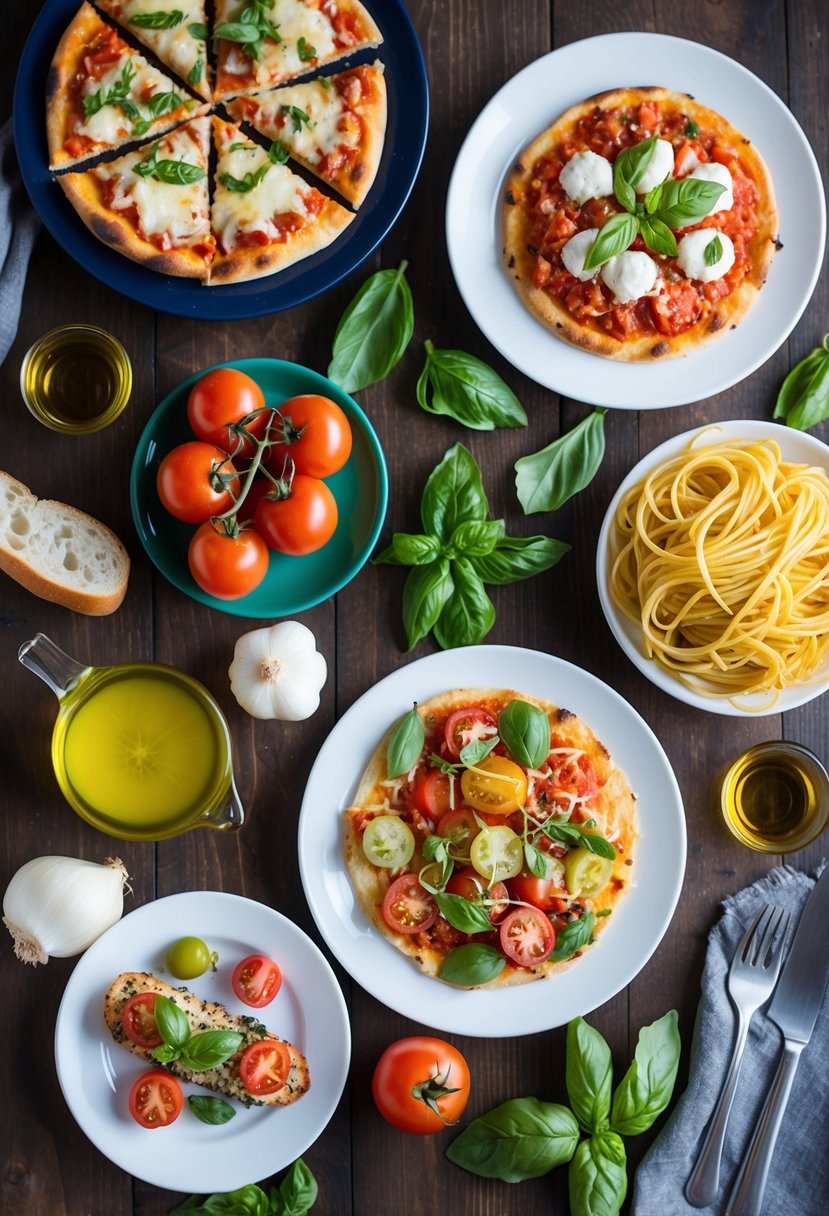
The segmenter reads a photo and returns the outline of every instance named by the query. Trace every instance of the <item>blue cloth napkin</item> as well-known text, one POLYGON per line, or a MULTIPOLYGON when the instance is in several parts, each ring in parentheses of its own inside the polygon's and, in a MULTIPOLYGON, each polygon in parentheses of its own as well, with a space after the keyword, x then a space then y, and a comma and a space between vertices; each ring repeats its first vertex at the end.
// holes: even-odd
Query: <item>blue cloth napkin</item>
MULTIPOLYGON (((699 1212, 721 1216, 738 1170, 749 1143, 780 1058, 782 1039, 780 1029, 765 1016, 765 1006, 753 1016, 725 1140, 717 1203, 703 1209, 693 1208, 684 1197, 684 1186, 694 1165, 729 1066, 736 1032, 736 1018, 726 988, 728 970, 741 937, 764 902, 791 910, 795 924, 815 883, 813 878, 784 865, 724 902, 724 915, 711 932, 702 981, 702 994, 691 1047, 689 1086, 640 1165, 635 1178, 631 1216, 694 1216, 699 1212)), ((824 1000, 812 1037, 802 1055, 774 1153, 762 1211, 763 1216, 814 1216, 829 1211, 829 1000, 824 1000)))
POLYGON ((17 163, 12 130, 12 123, 9 119, 0 130, 0 365, 4 361, 16 336, 27 269, 32 248, 40 227, 40 222, 31 204, 21 179, 17 163))

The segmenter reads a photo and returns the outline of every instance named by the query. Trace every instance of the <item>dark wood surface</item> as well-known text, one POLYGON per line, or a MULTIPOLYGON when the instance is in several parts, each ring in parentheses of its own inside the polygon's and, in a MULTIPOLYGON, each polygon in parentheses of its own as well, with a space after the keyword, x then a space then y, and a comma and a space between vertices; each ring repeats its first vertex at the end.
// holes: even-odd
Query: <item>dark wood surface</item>
MULTIPOLYGON (((511 464, 580 421, 587 408, 545 391, 510 367, 482 338, 460 300, 446 262, 443 211, 449 174, 466 131, 489 97, 521 68, 550 49, 597 33, 644 28, 708 43, 750 68, 791 106, 823 166, 829 157, 826 10, 818 0, 686 0, 683 4, 626 0, 550 3, 545 0, 413 0, 409 7, 425 50, 432 91, 431 131, 424 167, 403 218, 375 257, 327 295, 289 313, 229 324, 154 316, 91 278, 43 232, 31 261, 18 339, 2 368, 3 466, 44 496, 71 502, 106 521, 124 539, 134 563, 126 602, 111 618, 87 619, 36 599, 3 576, 0 592, 0 731, 3 783, 1 886, 30 857, 53 852, 100 860, 112 843, 75 817, 58 792, 48 757, 55 701, 15 660, 19 645, 42 629, 70 653, 98 664, 153 658, 191 672, 213 691, 232 724, 239 786, 250 820, 235 837, 199 831, 162 845, 118 845, 133 880, 127 910, 172 892, 205 889, 235 892, 278 908, 319 941, 303 896, 295 859, 295 827, 304 784, 315 755, 340 714, 380 678, 406 661, 401 622, 402 573, 368 566, 335 600, 303 614, 330 666, 319 713, 303 724, 255 723, 235 705, 225 673, 238 635, 257 624, 212 611, 188 599, 155 574, 138 541, 128 509, 128 470, 138 435, 157 401, 191 372, 226 358, 279 355, 324 372, 341 310, 370 271, 408 259, 416 313, 415 341, 388 381, 359 395, 388 454, 391 493, 385 532, 416 529, 418 500, 425 477, 449 445, 461 439, 479 459, 495 513, 515 532, 546 531, 573 544, 572 554, 555 570, 528 583, 494 590, 497 620, 488 641, 538 648, 582 665, 617 688, 657 731, 682 786, 689 832, 688 868, 678 910, 660 947, 633 984, 589 1018, 611 1043, 618 1070, 627 1066, 640 1026, 676 1006, 685 1047, 679 1085, 683 1084, 706 939, 722 898, 767 871, 775 859, 748 852, 729 837, 717 811, 718 780, 729 760, 750 744, 773 736, 800 740, 826 757, 826 699, 784 716, 734 721, 686 708, 645 681, 618 651, 601 615, 592 575, 598 526, 614 488, 639 456, 669 436, 704 421, 735 417, 770 419, 777 388, 791 364, 817 343, 827 327, 829 297, 825 275, 793 336, 748 380, 713 399, 671 410, 607 414, 607 458, 592 486, 553 517, 523 518, 513 493, 511 464), (96 436, 72 440, 46 431, 27 413, 18 392, 18 368, 29 343, 52 326, 71 321, 99 322, 123 340, 137 376, 132 402, 118 423, 96 436), (414 391, 424 339, 475 353, 498 369, 519 395, 531 419, 527 430, 478 434, 419 410, 414 391)), ((25 1216, 162 1216, 179 1197, 134 1180, 97 1152, 74 1123, 58 1087, 52 1051, 55 1016, 73 959, 24 970, 5 941, 1 950, 3 1022, 0 1212, 25 1216)), ((419 1028, 374 1000, 337 969, 350 1008, 354 1044, 349 1083, 335 1116, 305 1157, 320 1182, 320 1216, 457 1213, 479 1216, 566 1214, 566 1170, 516 1187, 477 1179, 444 1160, 447 1135, 414 1139, 393 1131, 376 1113, 369 1093, 372 1067, 387 1043, 419 1028)), ((515 1039, 454 1038, 469 1060, 474 1087, 467 1113, 471 1117, 510 1097, 527 1094, 564 1101, 564 1030, 515 1039)), ((30 0, 14 0, 4 13, 2 96, 9 114, 13 76, 34 9, 30 0)), ((619 83, 662 83, 658 64, 619 64, 619 83)), ((811 869, 825 847, 820 841, 792 862, 811 869)), ((629 1143, 634 1162, 653 1135, 629 1143)))

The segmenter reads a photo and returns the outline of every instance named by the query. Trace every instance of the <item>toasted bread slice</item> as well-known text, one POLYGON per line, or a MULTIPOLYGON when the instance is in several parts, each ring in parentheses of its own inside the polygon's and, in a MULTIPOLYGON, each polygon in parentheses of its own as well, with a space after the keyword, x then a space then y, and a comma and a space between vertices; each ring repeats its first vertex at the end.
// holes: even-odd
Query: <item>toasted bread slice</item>
POLYGON ((245 1037, 237 1052, 224 1063, 216 1068, 195 1072, 184 1067, 176 1060, 160 1066, 181 1079, 196 1083, 248 1105, 287 1105, 297 1100, 310 1086, 308 1063, 302 1054, 290 1043, 286 1043, 291 1053, 291 1068, 284 1086, 270 1095, 252 1096, 243 1085, 239 1069, 240 1058, 248 1046, 263 1039, 279 1039, 253 1017, 231 1014, 218 1002, 203 1001, 185 988, 176 987, 148 973, 123 973, 115 979, 104 999, 104 1019, 115 1040, 128 1050, 159 1067, 150 1050, 139 1047, 125 1036, 121 1021, 122 1010, 127 1000, 137 993, 150 992, 166 996, 187 1015, 193 1034, 216 1029, 238 1031, 245 1037))

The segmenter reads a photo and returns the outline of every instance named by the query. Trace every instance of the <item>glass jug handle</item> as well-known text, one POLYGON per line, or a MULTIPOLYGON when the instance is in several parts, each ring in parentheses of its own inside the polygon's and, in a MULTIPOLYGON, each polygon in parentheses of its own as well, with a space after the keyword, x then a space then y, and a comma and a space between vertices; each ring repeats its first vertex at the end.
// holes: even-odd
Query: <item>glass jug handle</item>
POLYGON ((20 647, 18 658, 21 663, 45 682, 59 699, 74 688, 82 675, 90 670, 90 666, 79 663, 64 652, 45 634, 39 633, 33 638, 26 642, 20 647))
POLYGON ((230 785, 225 801, 218 806, 208 811, 191 826, 208 826, 225 831, 236 831, 243 825, 245 817, 244 810, 235 783, 232 775, 230 785))

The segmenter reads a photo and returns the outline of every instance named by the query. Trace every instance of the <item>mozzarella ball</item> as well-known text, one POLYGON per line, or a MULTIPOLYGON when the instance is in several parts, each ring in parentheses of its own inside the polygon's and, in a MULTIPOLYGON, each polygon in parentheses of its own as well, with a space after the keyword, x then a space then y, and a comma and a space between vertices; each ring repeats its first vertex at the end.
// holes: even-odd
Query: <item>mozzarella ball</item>
POLYGON ((591 151, 581 151, 574 154, 561 171, 559 180, 568 197, 580 206, 592 198, 608 196, 613 193, 613 171, 610 162, 605 158, 591 151))
POLYGON ((682 238, 678 244, 678 263, 680 268, 687 277, 705 283, 715 281, 727 273, 734 264, 735 256, 733 242, 726 234, 710 228, 702 228, 689 233, 682 238), (705 250, 718 237, 723 250, 717 261, 710 266, 705 264, 705 250))
POLYGON ((640 181, 635 188, 637 194, 645 194, 673 174, 674 166, 674 152, 673 145, 666 140, 658 139, 654 147, 653 156, 640 181))
POLYGON ((711 208, 705 214, 710 215, 721 211, 730 210, 734 204, 732 176, 726 167, 716 162, 699 164, 688 176, 686 180, 691 179, 714 182, 722 185, 726 188, 711 208))
POLYGON ((615 304, 622 304, 638 299, 653 289, 658 276, 658 266, 645 252, 626 251, 611 258, 601 269, 601 278, 613 293, 615 304))
POLYGON ((597 268, 585 271, 584 262, 599 232, 599 228, 591 228, 578 233, 567 242, 562 249, 561 254, 563 263, 568 272, 581 281, 587 281, 593 278, 597 272, 597 268))

